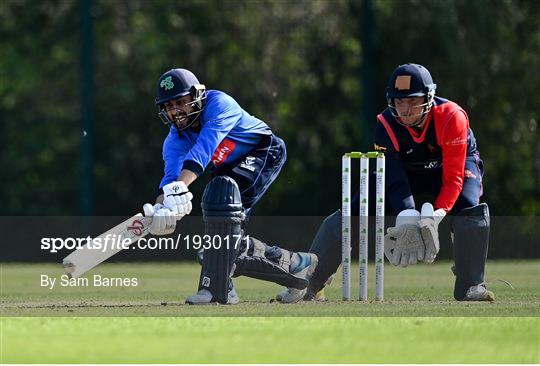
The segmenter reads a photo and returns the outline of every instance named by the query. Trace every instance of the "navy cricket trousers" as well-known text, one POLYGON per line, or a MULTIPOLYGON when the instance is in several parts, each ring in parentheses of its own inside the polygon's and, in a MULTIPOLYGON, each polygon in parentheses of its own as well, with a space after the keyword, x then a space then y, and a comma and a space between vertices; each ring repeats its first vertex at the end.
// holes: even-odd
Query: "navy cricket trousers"
POLYGON ((234 179, 239 187, 246 216, 249 216, 253 207, 263 196, 279 174, 287 158, 285 142, 282 139, 274 135, 270 135, 264 137, 258 145, 235 164, 230 166, 216 168, 212 173, 212 176, 226 175, 234 179))

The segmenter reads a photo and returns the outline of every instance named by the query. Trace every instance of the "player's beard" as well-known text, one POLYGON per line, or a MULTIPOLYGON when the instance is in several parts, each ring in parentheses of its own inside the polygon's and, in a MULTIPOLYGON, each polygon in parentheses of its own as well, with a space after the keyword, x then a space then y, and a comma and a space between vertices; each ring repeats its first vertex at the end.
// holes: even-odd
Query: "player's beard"
POLYGON ((182 129, 186 127, 190 122, 190 118, 185 113, 176 114, 173 120, 178 129, 182 129))

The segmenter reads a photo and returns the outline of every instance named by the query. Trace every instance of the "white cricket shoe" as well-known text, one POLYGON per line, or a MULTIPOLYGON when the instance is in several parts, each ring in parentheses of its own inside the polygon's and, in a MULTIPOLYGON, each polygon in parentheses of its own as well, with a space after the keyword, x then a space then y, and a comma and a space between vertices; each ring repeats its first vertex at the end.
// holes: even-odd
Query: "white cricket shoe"
MULTIPOLYGON (((201 289, 195 294, 190 296, 186 299, 186 303, 190 305, 204 305, 219 304, 215 301, 212 301, 213 297, 210 291, 206 289, 201 289)), ((234 305, 239 303, 240 301, 239 297, 236 292, 234 286, 228 293, 228 299, 227 304, 234 305)))
POLYGON ((467 292, 464 300, 467 301, 490 301, 490 302, 494 301, 494 293, 491 291, 487 290, 486 285, 483 283, 476 285, 470 287, 467 292))
MULTIPOLYGON (((276 301, 284 303, 295 303, 303 299, 307 292, 307 288, 301 289, 290 288, 286 288, 280 292, 276 296, 276 301)), ((305 267, 294 273, 294 276, 308 280, 309 280, 315 271, 318 263, 318 258, 316 254, 312 253, 301 253, 309 255, 310 260, 309 264, 305 267)))
POLYGON ((276 299, 278 302, 287 303, 295 303, 301 300, 308 301, 322 301, 320 302, 329 301, 325 295, 324 288, 319 291, 318 293, 308 292, 308 288, 300 290, 292 288, 286 288, 276 295, 276 299))
POLYGON ((307 291, 307 288, 299 290, 300 289, 290 288, 286 288, 280 292, 276 295, 276 299, 278 302, 285 303, 296 303, 304 298, 305 295, 307 291))

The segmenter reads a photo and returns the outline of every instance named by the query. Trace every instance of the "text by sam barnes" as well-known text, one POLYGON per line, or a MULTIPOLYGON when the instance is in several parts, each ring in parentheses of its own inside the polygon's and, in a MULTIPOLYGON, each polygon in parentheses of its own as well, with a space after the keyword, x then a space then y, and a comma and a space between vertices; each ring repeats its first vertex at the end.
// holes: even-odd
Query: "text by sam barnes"
POLYGON ((99 275, 94 275, 89 278, 85 277, 71 278, 67 275, 61 275, 60 278, 48 276, 49 275, 40 275, 40 286, 45 287, 52 290, 57 284, 61 287, 87 287, 91 286, 96 287, 134 287, 138 286, 138 279, 134 277, 131 278, 127 277, 106 277, 99 275))

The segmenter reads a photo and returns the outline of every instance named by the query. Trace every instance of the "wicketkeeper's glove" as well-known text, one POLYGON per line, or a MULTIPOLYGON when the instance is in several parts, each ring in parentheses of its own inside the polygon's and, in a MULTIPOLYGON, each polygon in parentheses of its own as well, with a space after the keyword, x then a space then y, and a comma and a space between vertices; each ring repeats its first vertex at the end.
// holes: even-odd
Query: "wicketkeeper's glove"
POLYGON ((396 219, 396 227, 388 227, 385 239, 385 254, 390 263, 396 266, 406 267, 415 264, 419 261, 424 260, 425 252, 425 248, 418 224, 420 214, 417 210, 407 209, 399 213, 396 219))
POLYGON ((434 210, 433 206, 429 203, 424 203, 421 212, 421 220, 418 221, 422 238, 426 248, 424 261, 427 263, 432 263, 438 253, 440 248, 438 232, 438 225, 446 215, 446 211, 443 209, 434 210))

